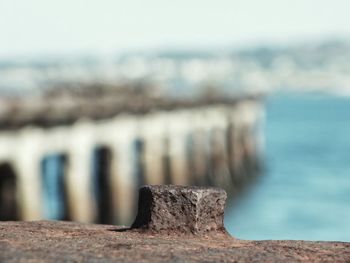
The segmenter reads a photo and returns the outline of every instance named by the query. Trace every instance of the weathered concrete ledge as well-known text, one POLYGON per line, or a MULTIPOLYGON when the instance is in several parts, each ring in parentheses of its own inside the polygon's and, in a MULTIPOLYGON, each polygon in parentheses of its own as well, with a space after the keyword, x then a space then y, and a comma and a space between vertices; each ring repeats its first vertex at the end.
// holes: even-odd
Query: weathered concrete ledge
POLYGON ((169 185, 165 186, 145 186, 140 189, 139 211, 135 221, 131 228, 111 226, 51 221, 21 222, 0 222, 0 262, 350 262, 350 243, 340 242, 277 241, 246 241, 234 239, 226 233, 223 224, 223 213, 226 196, 225 191, 215 188, 185 187, 169 185))
POLYGON ((350 262, 350 243, 336 242, 281 241, 246 241, 234 239, 224 234, 212 236, 180 235, 160 235, 126 230, 125 228, 108 225, 98 225, 49 221, 38 221, 34 222, 0 222, 0 262, 350 262))

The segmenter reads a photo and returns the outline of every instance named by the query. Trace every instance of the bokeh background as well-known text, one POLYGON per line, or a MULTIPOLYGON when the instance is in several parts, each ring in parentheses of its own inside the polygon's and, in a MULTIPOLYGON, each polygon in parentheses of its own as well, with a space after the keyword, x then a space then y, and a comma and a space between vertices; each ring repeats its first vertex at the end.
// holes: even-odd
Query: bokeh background
MULTIPOLYGON (((235 237, 247 239, 293 239, 350 241, 350 156, 350 32, 348 11, 350 7, 350 2, 346 0, 272 0, 168 1, 152 0, 148 1, 74 0, 49 1, 45 0, 0 0, 0 111, 5 112, 10 103, 60 89, 79 89, 97 83, 103 86, 118 86, 136 82, 147 87, 155 83, 163 89, 143 88, 145 96, 160 93, 172 98, 189 98, 204 90, 234 96, 245 94, 264 94, 264 148, 262 156, 263 163, 260 175, 230 200, 226 213, 226 227, 235 237)), ((9 169, 5 167, 0 174, 0 187, 3 197, 11 190, 5 180, 9 169)), ((0 203, 3 210, 6 205, 4 197, 0 203)))

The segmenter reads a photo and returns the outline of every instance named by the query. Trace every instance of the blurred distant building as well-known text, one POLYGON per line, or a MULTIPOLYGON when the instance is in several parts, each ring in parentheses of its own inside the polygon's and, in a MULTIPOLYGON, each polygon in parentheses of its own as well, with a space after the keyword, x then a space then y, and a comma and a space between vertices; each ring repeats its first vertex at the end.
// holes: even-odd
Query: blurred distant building
POLYGON ((243 50, 222 50, 218 52, 205 51, 147 52, 136 54, 126 54, 114 57, 101 57, 90 55, 78 57, 57 58, 51 57, 4 60, 0 62, 0 93, 7 96, 37 94, 54 86, 62 86, 73 83, 83 84, 98 83, 113 85, 127 84, 131 82, 146 83, 151 83, 162 87, 162 91, 171 96, 192 96, 202 92, 202 87, 218 86, 223 93, 235 96, 244 90, 244 94, 262 92, 273 92, 277 90, 291 90, 332 93, 344 95, 350 95, 350 42, 334 41, 321 43, 293 45, 282 47, 260 47, 243 50))

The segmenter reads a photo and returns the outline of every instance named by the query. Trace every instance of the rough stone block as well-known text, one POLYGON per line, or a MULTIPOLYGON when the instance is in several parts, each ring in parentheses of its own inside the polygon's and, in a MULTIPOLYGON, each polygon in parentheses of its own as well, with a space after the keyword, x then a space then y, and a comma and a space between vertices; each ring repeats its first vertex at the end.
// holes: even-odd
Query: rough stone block
POLYGON ((186 233, 198 234, 212 232, 226 232, 223 224, 225 203, 227 196, 226 192, 220 188, 202 187, 195 187, 168 185, 156 185, 152 186, 144 186, 139 189, 139 204, 137 217, 131 228, 144 229, 156 232, 163 232, 186 233))

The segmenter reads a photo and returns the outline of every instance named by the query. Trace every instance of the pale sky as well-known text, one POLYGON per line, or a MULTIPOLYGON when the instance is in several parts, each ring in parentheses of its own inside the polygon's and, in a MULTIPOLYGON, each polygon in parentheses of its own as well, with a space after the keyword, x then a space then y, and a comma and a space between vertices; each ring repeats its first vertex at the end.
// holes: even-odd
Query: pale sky
POLYGON ((55 0, 0 0, 0 57, 25 55, 90 52, 95 53, 111 53, 125 50, 173 47, 195 47, 204 48, 208 47, 257 45, 261 43, 290 43, 296 41, 306 41, 331 37, 350 38, 350 0, 344 0, 171 0, 55 0))

